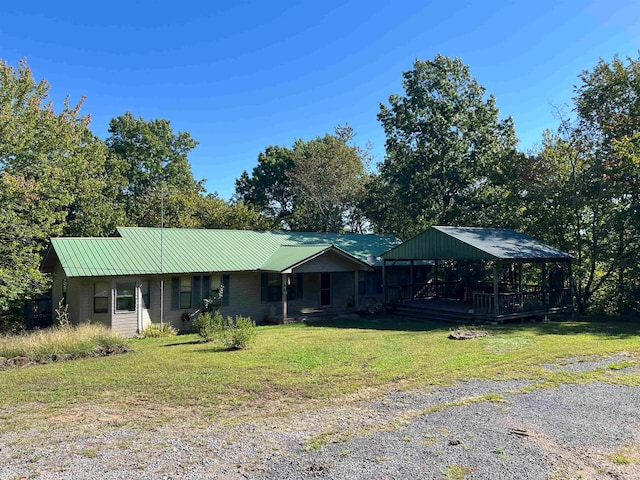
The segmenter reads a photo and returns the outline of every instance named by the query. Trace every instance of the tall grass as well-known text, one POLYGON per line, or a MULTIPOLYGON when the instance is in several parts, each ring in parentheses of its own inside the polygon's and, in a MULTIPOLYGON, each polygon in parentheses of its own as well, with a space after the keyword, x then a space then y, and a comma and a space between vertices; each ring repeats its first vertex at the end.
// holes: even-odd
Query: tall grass
POLYGON ((125 349, 128 343, 126 338, 102 325, 96 324, 82 324, 77 326, 55 327, 18 335, 0 336, 0 357, 10 358, 19 357, 25 357, 34 362, 47 362, 63 354, 74 358, 89 356, 110 349, 125 349))

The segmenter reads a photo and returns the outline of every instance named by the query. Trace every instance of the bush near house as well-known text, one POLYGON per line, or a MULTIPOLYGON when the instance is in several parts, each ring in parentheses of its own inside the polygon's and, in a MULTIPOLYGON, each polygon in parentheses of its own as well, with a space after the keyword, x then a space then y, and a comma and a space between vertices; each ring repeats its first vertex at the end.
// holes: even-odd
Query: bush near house
POLYGON ((159 324, 161 323, 150 323, 144 330, 139 337, 146 338, 163 338, 177 335, 177 330, 171 325, 167 323, 159 324))
POLYGON ((225 319, 217 310, 212 313, 206 312, 200 315, 194 319, 193 327, 194 331, 207 341, 219 340, 227 349, 232 350, 245 349, 254 338, 256 333, 255 322, 249 317, 236 316, 235 320, 229 316, 225 319))

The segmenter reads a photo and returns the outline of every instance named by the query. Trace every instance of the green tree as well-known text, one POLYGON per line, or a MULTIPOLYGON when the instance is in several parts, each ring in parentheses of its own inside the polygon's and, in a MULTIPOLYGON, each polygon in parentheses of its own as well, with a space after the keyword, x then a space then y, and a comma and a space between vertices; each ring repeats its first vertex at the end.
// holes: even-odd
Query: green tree
POLYGON ((273 221, 263 216, 254 209, 241 202, 227 202, 220 198, 215 194, 210 194, 201 198, 201 202, 198 211, 198 220, 202 228, 219 229, 254 230, 267 230, 275 228, 273 221))
POLYGON ((407 238, 434 224, 475 223, 478 210, 474 201, 486 184, 488 172, 505 157, 513 156, 517 143, 512 118, 500 120, 494 96, 486 97, 486 89, 471 76, 470 69, 459 60, 438 55, 432 60, 415 62, 412 70, 403 73, 404 96, 394 94, 389 97, 389 105, 381 104, 378 116, 386 135, 386 155, 370 188, 371 196, 365 203, 366 213, 377 231, 396 234, 402 238, 407 238))
POLYGON ((251 176, 245 171, 236 182, 236 199, 261 213, 268 221, 281 228, 302 231, 338 232, 344 230, 361 231, 367 223, 358 207, 360 198, 364 190, 365 172, 369 156, 368 149, 363 149, 354 144, 354 131, 347 125, 337 127, 334 134, 330 134, 307 141, 297 139, 292 148, 270 146, 258 156, 258 164, 253 170, 251 176))
POLYGON ((296 230, 320 232, 341 232, 347 225, 353 230, 360 230, 357 212, 358 201, 364 191, 365 168, 363 160, 368 154, 352 143, 355 134, 350 126, 337 127, 334 135, 326 135, 307 142, 300 140, 296 141, 293 148, 294 167, 289 174, 292 190, 295 195, 295 200, 292 224, 296 230))
POLYGON ((64 235, 108 235, 122 219, 122 213, 117 207, 114 196, 121 178, 117 164, 112 161, 103 143, 89 129, 89 117, 79 115, 83 100, 72 108, 66 100, 63 110, 57 114, 48 98, 50 86, 45 80, 36 82, 26 62, 22 60, 15 69, 4 62, 0 63, 0 170, 38 183, 37 189, 51 201, 49 206, 57 212, 66 212, 61 221, 64 235))
POLYGON ((41 291, 46 287, 46 280, 39 270, 42 252, 50 236, 60 234, 64 212, 57 212, 50 200, 43 196, 36 181, 14 176, 5 172, 0 174, 0 236, 0 316, 12 306, 41 291))
POLYGON ((194 179, 188 159, 188 155, 198 144, 188 132, 174 132, 168 120, 164 119, 146 121, 141 117, 135 118, 129 111, 124 114, 111 120, 109 128, 110 136, 105 140, 110 151, 121 163, 126 183, 120 191, 118 199, 125 211, 127 224, 134 226, 159 226, 161 219, 161 204, 165 206, 165 225, 173 227, 197 227, 196 215, 200 194, 204 191, 203 182, 194 179))
POLYGON ((290 222, 292 217, 295 200, 295 194, 292 189, 290 174, 294 167, 293 153, 289 148, 278 146, 270 146, 258 155, 258 165, 252 170, 251 177, 245 170, 240 178, 236 180, 236 188, 235 199, 255 209, 280 228, 290 228, 290 222))
POLYGON ((89 129, 89 117, 80 115, 82 101, 72 108, 67 100, 61 112, 56 113, 48 96, 50 85, 44 80, 37 82, 25 61, 21 61, 15 68, 0 61, 0 193, 2 209, 0 220, 1 263, 0 268, 0 310, 42 290, 45 284, 38 270, 42 252, 49 238, 58 235, 105 235, 110 233, 123 217, 114 200, 120 178, 117 163, 109 156, 105 146, 89 129))

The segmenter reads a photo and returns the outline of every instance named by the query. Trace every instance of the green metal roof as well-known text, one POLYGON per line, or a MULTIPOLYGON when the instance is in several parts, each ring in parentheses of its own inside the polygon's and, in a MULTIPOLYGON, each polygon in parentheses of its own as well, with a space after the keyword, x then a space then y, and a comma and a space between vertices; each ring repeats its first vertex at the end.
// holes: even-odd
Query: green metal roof
POLYGON ((551 261, 569 261, 572 256, 523 234, 507 229, 501 229, 465 227, 433 226, 415 237, 391 249, 381 256, 385 259, 443 259, 466 260, 490 260, 501 259, 506 260, 551 261))
POLYGON ((361 264, 361 266, 368 267, 367 264, 338 248, 332 245, 328 246, 324 245, 310 246, 302 245, 283 245, 260 267, 260 270, 267 271, 273 271, 282 272, 300 265, 321 255, 328 251, 333 251, 354 261, 361 264))
MULTIPOLYGON (((68 277, 171 273, 191 273, 253 271, 262 269, 266 266, 281 272, 281 266, 289 263, 285 268, 333 245, 363 262, 370 256, 378 257, 401 241, 392 236, 348 234, 336 234, 234 230, 172 229, 128 227, 118 229, 118 236, 107 238, 55 238, 51 240, 51 247, 68 277), (280 250, 282 246, 306 247, 300 250, 280 250), (293 263, 286 259, 287 253, 293 254, 293 263)), ((49 254, 43 263, 43 269, 51 269, 49 254)))

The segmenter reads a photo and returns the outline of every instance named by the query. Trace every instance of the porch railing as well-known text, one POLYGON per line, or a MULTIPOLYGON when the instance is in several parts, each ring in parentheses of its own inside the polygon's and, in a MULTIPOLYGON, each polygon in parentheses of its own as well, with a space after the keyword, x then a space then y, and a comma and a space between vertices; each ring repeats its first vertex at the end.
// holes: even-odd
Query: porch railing
POLYGON ((396 285, 390 285, 386 287, 387 296, 386 301, 396 301, 418 299, 432 298, 441 297, 454 298, 458 296, 458 291, 461 285, 461 281, 457 280, 453 281, 441 281, 426 283, 420 283, 396 285))
POLYGON ((541 291, 530 291, 507 293, 499 293, 497 298, 498 300, 497 310, 495 304, 496 298, 493 293, 473 292, 473 307, 474 315, 478 317, 506 318, 511 317, 515 318, 529 315, 538 314, 551 313, 563 310, 572 307, 572 302, 570 289, 564 289, 541 291))

